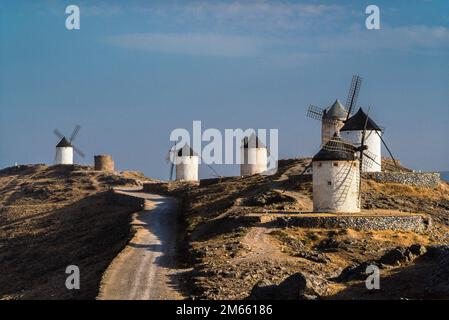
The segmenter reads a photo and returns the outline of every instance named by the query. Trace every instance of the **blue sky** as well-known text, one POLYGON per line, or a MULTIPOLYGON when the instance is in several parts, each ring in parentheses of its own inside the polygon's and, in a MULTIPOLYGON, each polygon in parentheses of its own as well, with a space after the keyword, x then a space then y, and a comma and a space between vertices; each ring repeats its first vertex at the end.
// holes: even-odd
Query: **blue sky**
MULTIPOLYGON (((139 170, 152 177, 166 179, 170 170, 164 159, 170 145, 169 134, 175 128, 191 129, 193 120, 201 120, 204 128, 279 128, 279 158, 313 155, 318 150, 320 139, 320 123, 305 116, 306 107, 312 103, 326 108, 337 98, 345 102, 352 74, 359 73, 364 79, 359 98, 359 106, 371 105, 372 118, 386 128, 385 137, 395 155, 406 165, 416 170, 449 170, 449 1, 363 1, 125 1, 43 1, 5 1, 0 4, 0 168, 19 163, 52 163, 57 139, 52 132, 55 127, 68 135, 76 123, 83 126, 76 143, 88 156, 84 159, 75 158, 78 163, 93 163, 93 154, 112 153, 119 169, 139 170), (69 31, 65 29, 65 6, 77 4, 81 11, 81 30, 69 31), (370 4, 379 5, 382 30, 366 30, 365 25, 365 7, 370 4)), ((214 166, 221 175, 238 174, 238 168, 214 166)), ((205 167, 200 169, 201 177, 208 177, 211 172, 205 167)))

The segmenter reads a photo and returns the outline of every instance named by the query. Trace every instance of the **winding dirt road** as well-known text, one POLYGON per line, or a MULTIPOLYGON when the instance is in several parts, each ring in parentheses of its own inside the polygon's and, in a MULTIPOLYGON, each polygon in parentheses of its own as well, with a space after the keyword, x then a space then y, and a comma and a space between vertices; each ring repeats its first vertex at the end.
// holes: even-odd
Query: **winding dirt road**
POLYGON ((134 214, 132 224, 136 231, 134 237, 110 265, 103 276, 100 287, 100 292, 97 298, 101 300, 155 300, 180 299, 184 298, 178 289, 177 278, 182 270, 176 268, 175 250, 176 238, 176 202, 173 198, 133 191, 121 191, 125 194, 145 199, 145 210, 134 214))

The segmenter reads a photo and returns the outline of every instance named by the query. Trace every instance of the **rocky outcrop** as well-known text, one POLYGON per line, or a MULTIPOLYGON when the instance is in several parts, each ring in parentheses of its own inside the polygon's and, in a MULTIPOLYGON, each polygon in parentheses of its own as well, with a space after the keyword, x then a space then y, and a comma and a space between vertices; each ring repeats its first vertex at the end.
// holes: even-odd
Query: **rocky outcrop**
POLYGON ((426 252, 426 248, 418 243, 407 248, 399 247, 386 252, 377 262, 381 265, 390 266, 398 266, 405 263, 413 261, 417 257, 422 255, 426 252))
POLYGON ((253 300, 302 300, 309 300, 317 298, 317 294, 313 286, 313 280, 308 276, 300 272, 298 272, 290 276, 278 285, 274 285, 264 280, 260 281, 254 286, 248 299, 253 300))
POLYGON ((380 258, 378 260, 370 261, 366 261, 359 264, 352 265, 346 268, 341 272, 339 276, 334 279, 338 282, 345 282, 355 280, 361 280, 366 279, 368 275, 366 272, 368 266, 374 265, 380 268, 387 268, 395 266, 399 266, 410 262, 414 260, 418 257, 424 255, 427 251, 425 247, 419 244, 415 244, 409 247, 398 247, 388 251, 380 258))

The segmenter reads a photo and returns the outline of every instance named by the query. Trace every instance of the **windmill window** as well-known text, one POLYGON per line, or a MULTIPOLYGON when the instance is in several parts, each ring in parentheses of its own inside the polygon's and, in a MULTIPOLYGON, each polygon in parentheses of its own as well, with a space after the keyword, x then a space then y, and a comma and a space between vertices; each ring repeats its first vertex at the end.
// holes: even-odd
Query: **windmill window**
POLYGON ((339 165, 337 164, 339 163, 335 162, 334 161, 333 166, 337 167, 339 165))
POLYGON ((333 184, 332 183, 331 181, 328 181, 328 184, 329 186, 333 184))

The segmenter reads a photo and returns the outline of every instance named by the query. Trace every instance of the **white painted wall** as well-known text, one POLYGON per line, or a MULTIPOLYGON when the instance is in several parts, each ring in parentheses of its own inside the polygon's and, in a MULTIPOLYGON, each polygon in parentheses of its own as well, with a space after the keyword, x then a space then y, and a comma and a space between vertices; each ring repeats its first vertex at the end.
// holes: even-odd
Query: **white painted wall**
POLYGON ((73 164, 73 148, 71 147, 56 147, 56 153, 55 164, 73 164))
MULTIPOLYGON (((381 172, 381 139, 379 135, 373 130, 367 130, 365 137, 365 145, 367 146, 367 150, 373 155, 374 162, 365 157, 363 160, 363 172, 381 172)), ((354 131, 340 131, 341 138, 353 144, 358 147, 361 145, 363 131, 352 130, 354 131)), ((381 132, 378 133, 381 134, 381 132)))
POLYGON ((344 124, 343 120, 335 120, 334 122, 322 121, 322 144, 324 145, 329 139, 333 137, 335 133, 340 131, 344 124))
POLYGON ((320 212, 343 213, 360 212, 359 189, 359 163, 357 159, 354 161, 313 161, 313 212, 320 212))
POLYGON ((176 167, 176 180, 189 181, 198 181, 198 175, 199 157, 197 156, 184 156, 180 157, 178 155, 176 158, 177 164, 175 165, 176 167))
POLYGON ((247 176, 261 173, 267 171, 268 155, 267 148, 241 148, 240 153, 241 160, 240 169, 240 176, 247 176))

